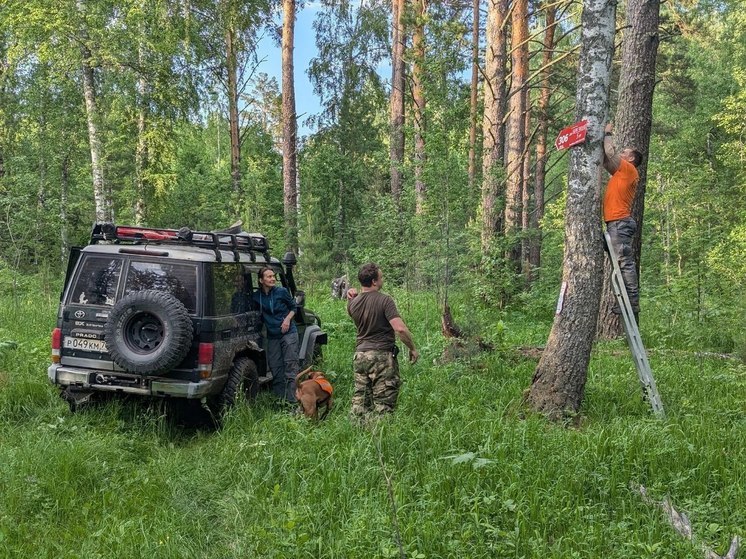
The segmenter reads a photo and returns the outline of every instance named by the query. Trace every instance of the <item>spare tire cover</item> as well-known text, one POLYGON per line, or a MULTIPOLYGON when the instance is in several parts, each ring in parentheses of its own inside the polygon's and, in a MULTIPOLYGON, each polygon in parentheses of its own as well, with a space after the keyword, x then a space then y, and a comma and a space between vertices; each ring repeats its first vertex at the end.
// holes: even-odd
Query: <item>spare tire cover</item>
POLYGON ((104 329, 104 335, 108 350, 113 360, 126 371, 140 373, 162 373, 178 365, 185 357, 191 346, 193 334, 192 321, 185 306, 174 296, 166 292, 154 290, 146 290, 132 293, 124 297, 113 306, 104 329))

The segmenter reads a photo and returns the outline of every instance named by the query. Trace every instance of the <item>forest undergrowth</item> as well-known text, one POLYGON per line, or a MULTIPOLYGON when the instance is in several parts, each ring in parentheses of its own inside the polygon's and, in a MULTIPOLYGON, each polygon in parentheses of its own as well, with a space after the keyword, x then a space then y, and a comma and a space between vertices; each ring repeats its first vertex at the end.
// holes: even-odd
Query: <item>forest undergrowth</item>
POLYGON ((329 335, 322 367, 335 385, 335 408, 320 425, 286 413, 263 392, 252 406, 244 402, 231 413, 222 430, 178 426, 156 402, 114 402, 72 414, 46 378, 50 333, 56 316, 57 292, 36 279, 0 294, 0 557, 71 558, 149 557, 376 558, 398 557, 701 558, 703 544, 724 555, 734 535, 746 536, 746 451, 742 442, 746 419, 746 367, 738 358, 689 348, 661 347, 645 333, 658 331, 665 317, 643 316, 642 330, 667 417, 657 420, 643 400, 630 354, 622 341, 598 343, 592 357, 582 410, 572 425, 552 424, 521 405, 551 323, 552 300, 540 316, 531 305, 502 311, 481 308, 464 295, 449 295, 454 319, 493 345, 491 351, 475 352, 444 361, 440 325, 441 309, 434 295, 391 289, 423 355, 414 367, 402 361, 403 387, 397 413, 365 429, 349 421, 354 330, 341 301, 329 299, 326 290, 308 294, 308 306, 318 312, 329 335), (694 542, 687 541, 674 530, 658 507, 644 501, 635 488, 643 485, 654 502, 667 498, 693 521, 694 542))

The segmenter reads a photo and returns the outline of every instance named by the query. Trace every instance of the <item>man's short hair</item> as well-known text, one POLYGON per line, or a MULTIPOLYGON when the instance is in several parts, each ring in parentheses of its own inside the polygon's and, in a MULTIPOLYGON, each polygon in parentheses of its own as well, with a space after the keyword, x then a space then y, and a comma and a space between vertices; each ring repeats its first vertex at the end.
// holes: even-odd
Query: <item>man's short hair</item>
POLYGON ((360 269, 358 275, 358 279, 363 287, 371 287, 373 281, 377 279, 380 271, 380 269, 376 264, 371 262, 363 265, 360 269))
POLYGON ((635 149, 630 150, 634 158, 635 159, 631 162, 636 168, 639 167, 642 162, 643 158, 643 156, 641 152, 635 149))

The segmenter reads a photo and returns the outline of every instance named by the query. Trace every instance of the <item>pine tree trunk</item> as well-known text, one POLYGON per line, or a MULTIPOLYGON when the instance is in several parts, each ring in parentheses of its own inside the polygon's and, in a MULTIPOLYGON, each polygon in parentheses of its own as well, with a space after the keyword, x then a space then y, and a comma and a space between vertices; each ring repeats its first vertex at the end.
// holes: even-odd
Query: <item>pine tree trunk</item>
POLYGON ((402 190, 402 168, 404 152, 404 100, 405 78, 404 53, 405 36, 402 22, 405 0, 392 0, 392 79, 390 99, 390 170, 391 192, 394 200, 398 207, 402 190))
POLYGON ((470 92, 470 115, 469 138, 468 171, 468 183, 471 191, 474 189, 476 181, 477 122, 478 97, 479 75, 479 43, 480 9, 480 0, 473 0, 472 43, 472 68, 470 92))
POLYGON ((82 0, 78 0, 77 7, 81 20, 81 40, 80 45, 82 60, 81 64, 83 93, 85 104, 92 167, 93 189, 95 209, 95 221, 100 222, 112 222, 114 218, 111 198, 107 191, 104 179, 103 158, 103 153, 96 96, 94 70, 92 60, 92 54, 88 46, 88 34, 85 25, 85 4, 82 0))
POLYGON ((509 102, 509 113, 507 125, 506 174, 505 234, 510 244, 506 255, 513 264, 516 271, 520 270, 521 248, 515 237, 521 230, 521 218, 523 165, 525 112, 526 108, 524 91, 528 69, 527 43, 528 35, 528 0, 515 0, 513 7, 511 25, 511 47, 512 75, 509 102))
POLYGON ((298 242, 297 149, 297 119, 295 101, 293 51, 294 53, 294 32, 296 9, 296 0, 283 0, 283 10, 284 14, 283 23, 282 48, 282 104, 283 126, 283 173, 284 195, 284 213, 285 217, 287 250, 298 253, 298 242))
POLYGON ((544 203, 547 154, 548 112, 551 95, 549 66, 552 60, 554 45, 554 37, 556 26, 556 5, 551 5, 546 8, 544 41, 543 46, 541 81, 541 88, 537 110, 538 127, 536 145, 536 160, 534 190, 534 208, 531 214, 530 227, 536 234, 531 237, 529 261, 532 269, 537 270, 541 265, 541 237, 540 224, 544 214, 544 203))
MULTIPOLYGON (((652 123, 652 106, 655 83, 655 70, 659 36, 658 31, 660 7, 660 0, 630 0, 627 4, 627 24, 622 45, 622 60, 618 106, 614 126, 614 133, 618 148, 631 147, 643 153, 643 163, 638 167, 639 179, 631 215, 637 221, 637 230, 634 240, 634 245, 639 279, 641 243, 647 171, 647 161, 652 123)), ((604 273, 604 281, 597 334, 599 338, 610 339, 622 335, 622 329, 619 317, 611 312, 614 301, 611 279, 611 265, 606 258, 604 273)))
POLYGON ((425 57, 425 25, 426 9, 425 0, 414 0, 415 18, 415 24, 413 38, 413 53, 414 57, 413 70, 413 88, 415 145, 414 160, 416 206, 415 210, 418 215, 422 214, 424 210, 426 191, 426 187, 423 176, 423 169, 426 157, 425 144, 425 105, 426 101, 423 86, 423 81, 425 57))
POLYGON ((601 229, 598 222, 600 210, 600 165, 602 161, 602 142, 607 110, 615 21, 615 0, 584 0, 583 4, 580 59, 577 83, 576 120, 588 119, 587 142, 573 148, 571 153, 565 224, 565 246, 561 293, 554 322, 547 343, 534 375, 527 399, 531 407, 553 419, 559 419, 578 412, 582 403, 596 324, 602 281, 602 260, 601 229))
POLYGON ((502 215, 501 198, 504 192, 502 169, 504 142, 504 121, 507 100, 505 84, 506 78, 506 56, 507 35, 505 26, 508 10, 508 0, 488 0, 485 64, 483 128, 483 168, 481 206, 481 242, 483 251, 487 252, 491 246, 494 237, 502 231, 502 215))

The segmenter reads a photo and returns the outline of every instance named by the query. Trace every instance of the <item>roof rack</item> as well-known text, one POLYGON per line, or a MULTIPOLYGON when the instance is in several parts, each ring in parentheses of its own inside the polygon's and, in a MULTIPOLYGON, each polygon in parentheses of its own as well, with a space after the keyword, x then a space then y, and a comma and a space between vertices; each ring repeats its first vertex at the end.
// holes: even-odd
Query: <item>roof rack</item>
POLYGON ((258 233, 249 233, 242 231, 235 233, 193 231, 185 226, 180 229, 162 229, 134 226, 119 226, 109 222, 102 223, 96 222, 93 227, 89 244, 96 244, 100 242, 142 244, 150 244, 191 246, 214 249, 217 261, 222 261, 220 250, 232 251, 234 257, 234 261, 239 262, 239 253, 245 253, 250 255, 252 262, 255 261, 255 253, 261 253, 269 261, 269 245, 265 236, 258 233))

